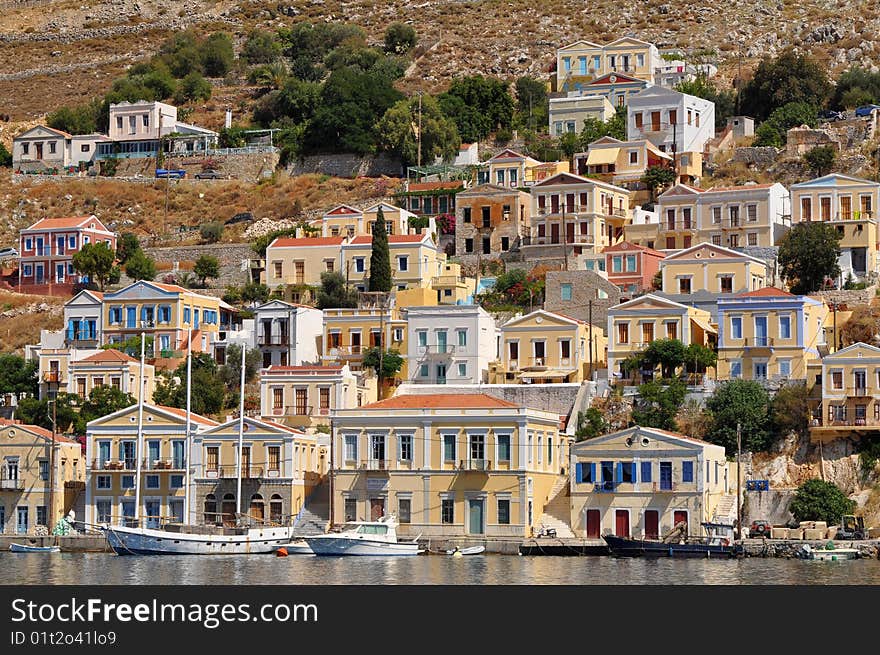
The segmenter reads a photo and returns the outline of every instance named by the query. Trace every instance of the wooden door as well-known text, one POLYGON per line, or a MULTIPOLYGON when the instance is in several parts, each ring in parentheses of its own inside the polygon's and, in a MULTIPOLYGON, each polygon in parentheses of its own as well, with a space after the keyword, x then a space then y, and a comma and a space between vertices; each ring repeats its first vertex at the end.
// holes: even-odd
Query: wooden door
MULTIPOLYGON (((684 522, 687 526, 688 520, 688 512, 683 510, 674 511, 673 525, 677 525, 681 522, 684 522)), ((684 534, 688 534, 687 529, 684 534)))
POLYGON ((615 510, 615 532, 616 536, 627 538, 630 536, 629 512, 626 510, 619 510, 615 510))
POLYGON ((644 533, 645 539, 649 539, 654 540, 659 539, 659 512, 656 510, 646 510, 644 517, 644 533))
POLYGON ((385 515, 385 498, 370 498, 370 521, 377 521, 385 515))
POLYGON ((599 539, 601 527, 600 512, 598 509, 588 509, 586 513, 586 537, 590 539, 599 539))
POLYGON ((551 243, 555 244, 560 243, 560 227, 559 223, 552 223, 551 226, 551 243))

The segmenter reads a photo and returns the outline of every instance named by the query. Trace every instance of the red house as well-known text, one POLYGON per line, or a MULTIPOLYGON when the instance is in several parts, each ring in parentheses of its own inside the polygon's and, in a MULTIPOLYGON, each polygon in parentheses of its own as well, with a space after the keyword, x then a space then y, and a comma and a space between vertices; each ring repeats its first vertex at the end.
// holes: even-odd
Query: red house
POLYGON ((643 291, 651 291, 653 287, 652 282, 655 275, 659 270, 659 265, 665 256, 662 252, 626 241, 604 248, 603 252, 606 260, 606 270, 608 280, 620 288, 622 292, 631 294, 643 291))
POLYGON ((22 290, 39 293, 48 293, 69 291, 75 283, 82 281, 80 276, 75 272, 72 261, 73 254, 79 251, 85 244, 105 242, 114 252, 117 244, 116 234, 108 230, 100 220, 92 216, 42 219, 28 228, 21 230, 20 239, 19 285, 22 290))

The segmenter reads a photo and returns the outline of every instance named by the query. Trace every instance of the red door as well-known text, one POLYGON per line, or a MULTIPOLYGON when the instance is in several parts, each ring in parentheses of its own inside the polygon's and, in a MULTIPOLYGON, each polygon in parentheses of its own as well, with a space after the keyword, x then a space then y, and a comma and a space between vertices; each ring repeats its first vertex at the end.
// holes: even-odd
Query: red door
MULTIPOLYGON (((683 521, 687 526, 688 518, 688 512, 686 511, 678 510, 674 512, 674 520, 673 525, 676 525, 683 521)), ((685 534, 690 534, 687 530, 685 534)))
POLYGON ((615 536, 628 538, 630 536, 629 513, 627 510, 615 510, 615 536))
POLYGON ((586 513, 586 537, 590 539, 600 539, 600 511, 597 509, 588 509, 586 513))
POLYGON ((567 222, 566 225, 566 237, 568 243, 573 243, 575 240, 575 224, 572 222, 567 222))
POLYGON ((556 244, 560 243, 560 227, 559 223, 551 223, 551 243, 556 244))
POLYGON ((644 526, 645 538, 653 540, 659 539, 659 512, 656 510, 645 510, 645 524, 644 526))

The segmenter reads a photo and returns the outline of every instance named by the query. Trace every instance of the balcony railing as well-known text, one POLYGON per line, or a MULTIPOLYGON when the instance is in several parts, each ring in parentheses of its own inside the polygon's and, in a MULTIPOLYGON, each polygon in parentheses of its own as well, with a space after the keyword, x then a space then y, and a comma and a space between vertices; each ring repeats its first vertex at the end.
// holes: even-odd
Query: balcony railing
POLYGON ((384 471, 390 469, 390 461, 382 459, 371 459, 360 462, 360 468, 364 470, 377 471, 384 471))
POLYGON ((92 461, 92 469, 95 470, 118 471, 131 471, 136 469, 136 458, 120 459, 114 459, 102 460, 98 458, 94 458, 92 461))
MULTIPOLYGON (((238 467, 235 465, 221 466, 213 468, 206 468, 204 471, 204 477, 211 479, 234 479, 238 477, 238 467)), ((241 478, 246 479, 259 478, 263 477, 263 467, 246 466, 241 470, 241 478)))
POLYGON ((547 367, 547 360, 546 356, 544 357, 529 357, 529 363, 530 367, 547 367))
POLYGON ((474 458, 475 459, 463 460, 459 462, 459 470, 472 471, 487 471, 491 470, 491 460, 474 458))
POLYGON ((447 355, 458 352, 465 352, 466 347, 453 344, 432 344, 428 345, 418 345, 418 352, 421 354, 432 354, 447 355))
POLYGON ((838 419, 831 419, 825 418, 821 419, 813 418, 811 421, 811 427, 880 427, 880 419, 861 417, 849 417, 838 419))
POLYGON ((695 224, 692 220, 670 221, 667 220, 661 223, 663 226, 664 231, 693 230, 697 229, 695 224))
POLYGON ((288 334, 274 335, 269 335, 261 334, 258 338, 258 345, 263 346, 269 346, 288 345, 290 342, 290 337, 288 334))
POLYGON ((869 211, 853 210, 848 212, 844 211, 837 212, 832 215, 821 215, 821 221, 828 222, 855 221, 860 221, 873 220, 875 217, 873 212, 869 211))
POLYGON ((669 492, 676 491, 676 483, 672 482, 659 482, 652 482, 652 490, 656 492, 669 492))
POLYGON ((365 347, 361 345, 340 345, 338 346, 330 346, 327 350, 329 357, 344 356, 350 356, 352 355, 357 356, 361 355, 365 347))
POLYGON ((618 484, 614 482, 610 481, 606 481, 602 482, 598 482, 594 483, 593 491, 596 493, 613 493, 617 491, 618 484))
POLYGON ((314 407, 310 405, 294 405, 295 406, 272 407, 272 415, 277 416, 311 416, 314 407))
POLYGON ((24 479, 20 477, 7 477, 4 475, 0 480, 0 490, 13 491, 24 490, 25 486, 24 479))
POLYGON ((50 371, 48 372, 44 372, 43 377, 44 382, 57 383, 61 381, 61 376, 60 371, 50 371))
POLYGON ((774 339, 766 337, 754 337, 744 339, 744 347, 746 348, 757 347, 755 348, 774 347, 774 339))
POLYGON ((864 397, 869 395, 869 391, 867 386, 857 386, 847 389, 847 396, 858 397, 864 397))

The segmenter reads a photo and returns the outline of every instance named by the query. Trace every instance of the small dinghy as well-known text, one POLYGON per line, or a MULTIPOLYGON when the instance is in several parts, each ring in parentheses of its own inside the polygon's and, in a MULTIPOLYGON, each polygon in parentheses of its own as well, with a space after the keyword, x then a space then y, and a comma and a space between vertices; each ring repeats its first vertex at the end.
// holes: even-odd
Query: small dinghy
POLYGON ((56 546, 35 546, 23 544, 11 543, 8 549, 12 552, 23 553, 57 553, 61 552, 60 547, 56 546))
POLYGON ((447 555, 456 556, 474 555, 481 554, 485 551, 485 546, 471 546, 473 547, 461 548, 457 547, 453 549, 446 551, 447 555))

